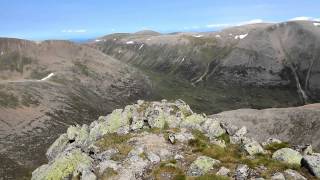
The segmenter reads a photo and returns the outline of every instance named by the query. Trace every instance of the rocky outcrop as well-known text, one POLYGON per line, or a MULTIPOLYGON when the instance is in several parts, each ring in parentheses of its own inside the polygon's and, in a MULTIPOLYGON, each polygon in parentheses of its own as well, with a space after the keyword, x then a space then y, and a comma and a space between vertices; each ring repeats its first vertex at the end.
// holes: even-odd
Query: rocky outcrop
MULTIPOLYGON (((247 136, 255 139, 260 142, 265 142, 267 137, 271 137, 270 142, 276 142, 278 138, 283 141, 298 145, 306 145, 311 144, 316 150, 320 150, 320 134, 318 130, 320 126, 320 104, 310 104, 305 106, 285 108, 273 108, 260 110, 254 109, 242 109, 222 112, 218 114, 211 115, 210 117, 217 120, 223 122, 226 127, 228 123, 239 127, 246 126, 249 131, 247 136)), ((236 131, 234 128, 229 127, 229 133, 232 133, 236 131)))
MULTIPOLYGON (((242 127, 231 133, 229 126, 215 119, 210 118, 203 114, 193 113, 189 106, 181 100, 170 102, 163 100, 159 102, 149 102, 140 100, 137 104, 129 105, 122 109, 117 109, 107 116, 103 116, 89 125, 75 126, 70 126, 65 134, 61 135, 51 146, 47 151, 48 163, 37 168, 32 174, 32 180, 53 179, 70 179, 74 178, 87 179, 121 179, 125 180, 146 179, 161 179, 165 177, 171 179, 178 177, 208 177, 213 179, 227 177, 235 179, 260 179, 264 177, 275 179, 281 179, 281 174, 287 178, 296 178, 313 177, 299 168, 301 157, 300 152, 288 148, 276 149, 272 148, 272 143, 262 147, 259 142, 251 138, 246 137, 247 128, 242 127), (224 142, 224 147, 211 142, 219 140, 224 142), (230 140, 234 137, 240 139, 236 144, 230 140), (296 171, 290 170, 291 164, 295 164, 296 171)), ((304 159, 315 176, 320 163, 306 155, 304 159)))

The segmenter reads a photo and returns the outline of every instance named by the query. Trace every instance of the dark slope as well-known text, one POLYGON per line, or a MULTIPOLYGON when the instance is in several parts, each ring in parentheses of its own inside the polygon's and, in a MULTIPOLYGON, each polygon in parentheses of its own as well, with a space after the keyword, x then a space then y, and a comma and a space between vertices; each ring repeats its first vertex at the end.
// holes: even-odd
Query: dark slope
POLYGON ((0 160, 5 161, 0 168, 0 177, 7 179, 18 179, 37 166, 45 160, 44 153, 53 140, 71 124, 81 124, 90 122, 101 115, 110 112, 115 108, 149 95, 149 87, 147 79, 137 70, 126 65, 92 48, 75 44, 65 41, 46 41, 37 43, 25 40, 1 38, 0 43, 0 143, 1 154, 0 160))
POLYGON ((145 71, 153 81, 154 89, 164 98, 183 98, 197 110, 210 113, 224 110, 248 107, 258 108, 294 106, 306 103, 319 101, 320 79, 319 80, 320 60, 319 56, 320 48, 320 27, 309 21, 298 21, 275 24, 255 24, 225 29, 221 32, 203 33, 181 33, 166 35, 115 34, 103 37, 99 42, 91 43, 89 45, 101 50, 105 53, 123 61, 134 65, 145 71))

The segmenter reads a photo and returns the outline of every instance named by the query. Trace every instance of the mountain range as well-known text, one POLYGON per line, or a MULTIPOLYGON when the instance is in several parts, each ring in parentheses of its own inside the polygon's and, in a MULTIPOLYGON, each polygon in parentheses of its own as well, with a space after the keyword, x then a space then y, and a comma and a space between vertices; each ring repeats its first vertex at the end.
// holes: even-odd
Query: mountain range
MULTIPOLYGON (((40 42, 0 37, 0 161, 5 162, 0 165, 0 174, 7 179, 15 179, 25 177, 36 167, 45 162, 45 151, 54 140, 71 125, 89 123, 96 119, 101 115, 105 115, 115 109, 140 99, 152 100, 169 99, 183 99, 197 112, 204 112, 209 115, 222 117, 240 125, 245 124, 252 128, 263 129, 262 133, 280 138, 293 143, 300 143, 308 138, 319 149, 319 135, 316 128, 320 125, 319 113, 320 109, 318 105, 312 105, 312 114, 304 108, 281 109, 320 102, 320 23, 312 21, 291 21, 273 24, 259 23, 228 28, 218 32, 210 32, 196 33, 190 32, 163 34, 153 31, 143 31, 135 33, 119 33, 107 35, 85 43, 77 44, 67 41, 59 41, 49 40, 40 42), (290 125, 288 131, 274 131, 274 126, 285 128, 290 125), (277 108, 274 110, 248 110, 248 108, 258 109, 277 108), (235 109, 247 108, 243 110, 235 109)), ((258 136, 257 130, 252 135, 258 136)))

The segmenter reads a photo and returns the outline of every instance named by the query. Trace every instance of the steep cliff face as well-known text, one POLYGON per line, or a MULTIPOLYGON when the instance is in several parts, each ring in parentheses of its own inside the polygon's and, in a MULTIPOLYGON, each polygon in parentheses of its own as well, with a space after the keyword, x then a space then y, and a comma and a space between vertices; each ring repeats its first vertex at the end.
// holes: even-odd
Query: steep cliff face
MULTIPOLYGON (((319 56, 320 48, 320 27, 310 21, 294 21, 276 24, 257 24, 242 26, 226 29, 220 32, 198 33, 179 33, 166 35, 152 34, 113 34, 98 39, 90 45, 99 49, 105 53, 138 67, 147 72, 151 80, 154 72, 173 77, 186 86, 190 85, 200 87, 207 90, 218 97, 232 94, 240 99, 229 98, 230 104, 237 104, 241 107, 255 107, 288 106, 319 101, 320 82, 319 78, 320 60, 319 56), (248 91, 245 93, 234 94, 227 89, 234 89, 248 91), (221 92, 214 91, 223 87, 228 90, 221 92), (252 97, 257 95, 261 98, 258 100, 252 97), (273 96, 267 96, 273 92, 273 96), (254 92, 249 92, 255 88, 254 92), (264 104, 259 102, 264 101, 264 104)), ((212 99, 209 95, 202 97, 213 103, 224 104, 223 99, 212 99)), ((192 107, 197 97, 186 98, 192 107)), ((233 109, 232 105, 221 110, 233 109)), ((199 111, 203 107, 196 107, 199 111)), ((219 109, 219 107, 212 107, 212 109, 219 109)))
POLYGON ((113 109, 129 102, 135 101, 138 97, 148 97, 150 92, 148 80, 136 69, 128 66, 92 48, 74 44, 66 41, 52 41, 34 42, 25 40, 0 38, 0 138, 1 160, 8 162, 1 165, 0 177, 16 179, 21 174, 25 174, 29 169, 44 162, 45 158, 41 155, 53 140, 70 125, 87 123, 93 121, 102 113, 109 112, 113 109), (34 154, 39 154, 39 158, 34 158, 34 154))

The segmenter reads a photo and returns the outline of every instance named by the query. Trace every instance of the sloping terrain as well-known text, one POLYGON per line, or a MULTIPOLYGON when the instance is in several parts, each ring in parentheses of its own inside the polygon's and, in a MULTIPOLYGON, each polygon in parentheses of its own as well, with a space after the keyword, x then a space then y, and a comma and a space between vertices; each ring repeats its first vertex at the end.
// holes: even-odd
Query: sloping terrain
POLYGON ((0 163, 0 177, 7 179, 20 179, 36 166, 46 161, 43 154, 53 140, 70 125, 87 123, 92 121, 100 115, 109 112, 113 109, 129 102, 135 101, 138 97, 149 97, 149 88, 148 81, 139 71, 124 64, 92 48, 65 41, 52 41, 34 42, 25 40, 1 38, 0 43, 0 145, 1 153, 0 160, 7 163, 0 163))
POLYGON ((209 116, 220 121, 232 124, 236 126, 246 126, 249 130, 248 135, 260 141, 265 140, 265 137, 271 137, 280 139, 284 141, 289 142, 296 145, 305 143, 306 144, 312 144, 316 150, 320 150, 320 104, 309 104, 311 105, 300 106, 302 107, 279 108, 275 108, 259 110, 253 109, 242 109, 224 112, 209 116))
POLYGON ((226 29, 219 32, 195 33, 179 33, 159 35, 155 33, 119 34, 114 34, 102 37, 89 44, 105 53, 125 62, 132 64, 144 71, 153 82, 154 88, 160 96, 171 99, 184 98, 195 110, 210 113, 246 107, 257 108, 296 106, 307 103, 319 101, 320 79, 319 75, 320 65, 320 27, 313 21, 293 21, 276 24, 254 24, 235 27, 226 29))

